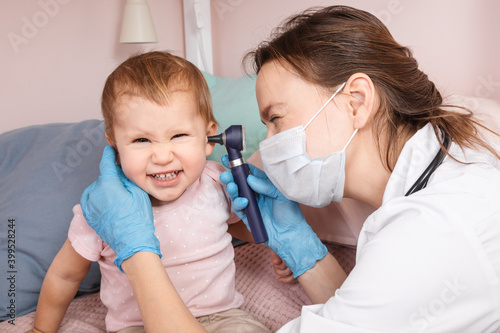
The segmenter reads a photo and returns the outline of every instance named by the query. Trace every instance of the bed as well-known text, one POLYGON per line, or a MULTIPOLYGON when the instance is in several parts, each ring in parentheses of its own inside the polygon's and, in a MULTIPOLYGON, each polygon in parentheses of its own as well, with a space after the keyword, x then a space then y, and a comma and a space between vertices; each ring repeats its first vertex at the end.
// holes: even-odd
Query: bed
MULTIPOLYGON (((269 259, 268 250, 264 245, 246 244, 235 248, 236 276, 236 289, 245 296, 245 302, 241 308, 256 316, 263 323, 274 332, 290 320, 300 315, 302 305, 311 304, 298 283, 284 285, 276 281, 269 259)), ((104 322, 106 309, 100 300, 98 291, 75 298, 68 310, 60 328, 60 332, 89 332, 95 333, 106 332, 104 322)), ((32 328, 35 313, 33 312, 15 319, 15 326, 3 321, 0 325, 0 332, 23 332, 32 328)), ((340 246, 330 245, 329 250, 336 256, 343 267, 349 271, 352 267, 356 250, 340 246)))

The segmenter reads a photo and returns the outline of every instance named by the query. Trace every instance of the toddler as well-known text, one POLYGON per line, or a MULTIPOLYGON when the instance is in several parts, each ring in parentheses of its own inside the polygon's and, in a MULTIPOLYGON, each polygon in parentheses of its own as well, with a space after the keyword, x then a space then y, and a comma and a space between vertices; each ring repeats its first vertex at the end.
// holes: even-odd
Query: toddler
MULTIPOLYGON (((152 206, 156 236, 159 240, 164 267, 182 299, 192 313, 209 332, 270 332, 267 328, 246 312, 238 309, 243 303, 243 296, 235 290, 235 274, 234 253, 227 224, 240 236, 248 230, 230 209, 230 202, 218 177, 224 169, 222 165, 205 159, 213 151, 213 144, 208 143, 207 136, 216 134, 217 125, 212 113, 209 90, 201 72, 190 62, 165 52, 150 52, 132 57, 120 65, 107 79, 102 96, 102 107, 107 140, 115 150, 118 164, 128 178, 149 194, 152 206)), ((98 261, 102 274, 100 298, 107 308, 106 329, 110 332, 144 332, 141 315, 128 279, 113 263, 117 255, 86 223, 80 205, 76 205, 67 240, 53 261, 44 280, 38 303, 33 332, 56 332, 92 261, 98 261)))

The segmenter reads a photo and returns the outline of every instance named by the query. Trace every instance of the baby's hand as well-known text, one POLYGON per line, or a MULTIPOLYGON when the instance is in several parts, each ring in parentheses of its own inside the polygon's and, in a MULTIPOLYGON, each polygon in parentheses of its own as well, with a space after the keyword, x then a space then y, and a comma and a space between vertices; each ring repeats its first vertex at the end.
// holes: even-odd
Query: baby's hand
POLYGON ((279 276, 278 281, 282 283, 290 283, 295 282, 295 279, 292 272, 287 266, 285 261, 280 258, 274 251, 270 249, 271 256, 271 260, 273 264, 275 272, 278 276, 279 276))

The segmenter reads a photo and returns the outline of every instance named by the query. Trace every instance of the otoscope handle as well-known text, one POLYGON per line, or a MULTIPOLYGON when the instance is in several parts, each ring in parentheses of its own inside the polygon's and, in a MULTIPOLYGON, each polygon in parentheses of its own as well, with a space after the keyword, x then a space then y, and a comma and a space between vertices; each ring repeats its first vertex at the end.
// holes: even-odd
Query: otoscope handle
MULTIPOLYGON (((237 184, 240 197, 244 197, 248 200, 248 204, 244 211, 247 217, 248 221, 255 243, 262 243, 267 241, 268 237, 256 199, 255 194, 249 186, 246 179, 250 173, 249 165, 243 162, 240 165, 231 166, 231 170, 235 183, 237 184)), ((230 148, 228 148, 228 153, 231 162, 231 153, 229 153, 230 148)), ((241 154, 237 151, 241 158, 241 161, 243 161, 241 154)))

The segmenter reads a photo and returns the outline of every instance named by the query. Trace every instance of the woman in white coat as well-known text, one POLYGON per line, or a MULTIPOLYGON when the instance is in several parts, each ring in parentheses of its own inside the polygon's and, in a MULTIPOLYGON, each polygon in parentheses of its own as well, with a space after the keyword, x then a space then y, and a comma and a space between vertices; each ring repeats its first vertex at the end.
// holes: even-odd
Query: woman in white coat
MULTIPOLYGON (((395 42, 386 27, 371 14, 348 7, 334 6, 304 13, 290 19, 276 31, 271 40, 263 43, 246 58, 253 61, 257 74, 257 96, 261 118, 268 129, 266 140, 261 143, 260 152, 265 173, 253 167, 247 183, 258 193, 258 202, 269 237, 268 245, 284 260, 283 275, 290 271, 299 281, 314 304, 303 308, 302 315, 282 328, 279 332, 500 332, 500 155, 479 133, 487 130, 466 110, 446 107, 438 90, 418 66, 410 51, 395 42), (348 277, 306 223, 297 202, 318 208, 343 197, 353 198, 372 205, 376 210, 365 222, 358 240, 356 265, 348 277)), ((148 331, 194 331, 199 328, 179 301, 165 273, 158 269, 158 256, 144 251, 130 257, 121 265, 131 280, 150 279, 149 288, 135 290, 148 331)), ((105 213, 107 208, 101 199, 110 173, 82 197, 82 209, 105 213)), ((220 176, 232 197, 234 210, 246 221, 243 210, 248 201, 237 196, 237 187, 228 171, 220 176)), ((95 219, 95 229, 110 228, 117 221, 111 219, 95 219)), ((130 235, 130 248, 139 247, 130 235)), ((120 195, 126 198, 129 192, 121 190, 120 195)))

